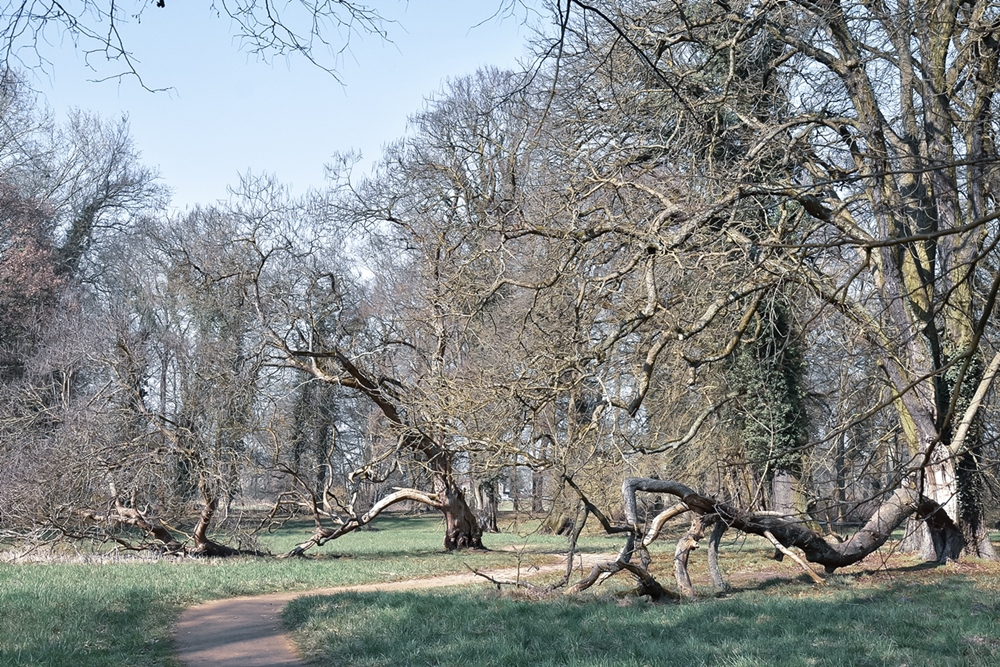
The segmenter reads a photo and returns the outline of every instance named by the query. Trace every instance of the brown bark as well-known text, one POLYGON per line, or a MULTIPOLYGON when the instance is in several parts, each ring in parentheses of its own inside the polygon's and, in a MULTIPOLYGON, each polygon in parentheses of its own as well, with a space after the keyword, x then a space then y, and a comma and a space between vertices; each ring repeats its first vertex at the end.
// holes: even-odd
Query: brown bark
MULTIPOLYGON (((948 443, 955 402, 942 378, 947 356, 979 351, 985 314, 994 306, 975 292, 975 281, 969 279, 983 258, 983 244, 988 233, 990 173, 996 158, 992 110, 998 77, 997 31, 985 3, 930 3, 914 14, 904 5, 874 13, 873 32, 857 32, 840 5, 803 3, 827 35, 831 49, 821 49, 788 32, 779 37, 808 55, 842 80, 856 118, 851 127, 865 141, 855 140, 847 129, 841 131, 854 158, 856 173, 867 180, 863 192, 868 199, 881 244, 872 257, 875 261, 873 276, 884 306, 883 316, 869 334, 881 352, 883 367, 899 396, 896 405, 913 454, 925 459, 919 493, 937 502, 965 532, 970 551, 980 542, 976 525, 983 503, 955 474, 956 447, 946 456, 937 443, 948 443), (891 56, 880 57, 887 69, 866 64, 864 53, 871 53, 870 38, 880 31, 894 45, 891 56), (887 100, 875 74, 882 79, 898 76, 901 90, 893 99, 895 122, 884 116, 887 100), (953 82, 972 81, 958 96, 953 82), (970 514, 959 513, 959 504, 970 508, 970 514), (903 133, 893 132, 893 123, 899 123, 903 133)), ((913 523, 906 544, 918 548, 924 556, 939 559, 955 557, 955 540, 942 538, 913 523)))
MULTIPOLYGON (((411 451, 429 469, 435 493, 429 494, 411 489, 406 491, 414 497, 407 498, 441 510, 445 516, 446 526, 444 545, 447 550, 474 548, 482 549, 482 530, 454 477, 451 453, 425 433, 409 424, 398 404, 400 397, 396 391, 384 387, 357 366, 341 352, 319 353, 291 350, 279 339, 275 340, 296 367, 324 382, 355 389, 374 403, 390 423, 400 431, 399 440, 401 449, 411 451), (330 375, 317 364, 317 359, 334 359, 343 371, 343 375, 330 375)), ((386 507, 399 501, 391 495, 376 503, 365 518, 352 518, 334 530, 319 525, 311 538, 293 549, 288 555, 300 555, 312 545, 321 545, 367 523, 386 507)))
MULTIPOLYGON (((94 520, 108 520, 140 529, 159 543, 163 553, 171 555, 183 555, 213 557, 228 557, 244 553, 237 549, 215 542, 206 535, 217 508, 217 498, 203 489, 203 507, 192 535, 194 546, 190 547, 176 538, 159 517, 151 517, 148 512, 124 505, 119 497, 115 499, 114 513, 106 516, 90 515, 94 520)), ((133 547, 122 542, 126 546, 133 547)))
POLYGON ((154 539, 161 543, 164 553, 172 554, 184 553, 184 546, 163 524, 159 518, 147 516, 147 513, 122 503, 116 486, 112 481, 110 488, 114 504, 113 510, 107 515, 101 515, 89 514, 90 518, 97 521, 108 521, 135 527, 141 530, 154 539))
POLYGON ((763 537, 768 532, 785 547, 795 547, 803 551, 808 561, 823 565, 828 573, 857 562, 880 547, 906 518, 914 514, 925 521, 942 552, 952 552, 963 543, 961 532, 938 503, 920 494, 910 486, 903 486, 887 497, 864 526, 853 536, 844 542, 829 541, 821 534, 792 517, 750 512, 695 492, 684 484, 666 480, 639 478, 627 478, 622 485, 627 520, 634 525, 636 514, 636 491, 671 494, 679 498, 696 514, 715 515, 729 527, 763 537))
POLYGON ((697 548, 700 540, 703 536, 705 522, 702 515, 695 513, 692 517, 689 531, 678 541, 675 551, 674 560, 674 571, 679 590, 682 596, 689 598, 697 597, 688 572, 688 562, 691 551, 697 548))
POLYGON ((444 544, 445 549, 451 551, 471 548, 483 550, 482 539, 483 532, 475 515, 468 503, 462 490, 454 478, 451 453, 440 447, 427 436, 420 434, 413 437, 419 440, 410 447, 427 458, 427 464, 432 474, 437 506, 444 514, 446 525, 444 544))
POLYGON ((196 546, 189 553, 193 555, 215 557, 225 557, 238 555, 241 551, 218 543, 208 538, 207 532, 217 508, 217 497, 209 491, 206 484, 199 484, 203 499, 203 508, 192 536, 196 546))
POLYGON ((610 576, 618 572, 627 571, 636 579, 637 583, 635 594, 639 596, 647 596, 655 602, 675 601, 681 599, 678 594, 663 588, 659 583, 645 568, 626 561, 620 557, 614 561, 595 565, 588 576, 573 586, 567 589, 566 594, 572 594, 585 590, 601 579, 602 575, 610 576))
POLYGON ((115 513, 112 518, 119 523, 132 526, 138 528, 162 544, 163 552, 167 554, 184 554, 184 547, 164 525, 160 519, 155 517, 151 518, 144 513, 132 508, 123 506, 116 501, 115 513))
POLYGON ((388 508, 400 502, 416 502, 440 510, 444 514, 446 522, 445 548, 451 550, 466 548, 483 548, 481 541, 482 532, 478 528, 474 515, 465 500, 461 490, 453 485, 452 490, 431 494, 415 489, 398 489, 378 501, 363 515, 350 517, 342 521, 335 527, 324 526, 317 517, 314 531, 309 539, 297 545, 281 557, 303 556, 307 550, 315 546, 320 546, 367 525, 388 508), (451 504, 441 501, 442 497, 448 498, 450 492, 451 504))
POLYGON ((461 489, 451 479, 443 480, 444 488, 438 492, 438 497, 442 502, 441 511, 445 514, 446 530, 444 540, 444 546, 446 550, 451 551, 471 548, 476 549, 484 549, 482 542, 482 530, 461 489))
POLYGON ((660 529, 656 521, 646 537, 640 541, 636 492, 674 494, 681 502, 664 512, 664 516, 690 510, 694 514, 690 530, 677 544, 674 561, 675 576, 682 596, 694 598, 695 594, 687 569, 689 555, 702 537, 705 526, 715 523, 709 546, 709 570, 716 592, 729 590, 718 567, 718 549, 722 534, 729 528, 761 536, 775 545, 778 554, 792 556, 817 584, 824 581, 789 548, 795 547, 803 552, 807 561, 823 565, 828 574, 859 561, 887 542, 893 530, 909 517, 915 515, 924 522, 938 545, 938 553, 960 551, 963 540, 961 532, 939 503, 922 495, 911 485, 904 485, 886 497, 867 522, 855 535, 843 542, 830 539, 796 517, 779 513, 749 511, 698 493, 680 482, 646 478, 627 478, 622 485, 626 525, 615 526, 591 503, 571 479, 566 478, 567 485, 577 491, 588 512, 593 513, 609 534, 624 533, 627 539, 616 560, 595 566, 588 576, 568 589, 568 593, 586 590, 604 577, 628 570, 639 582, 639 593, 660 599, 668 595, 649 572, 647 545, 654 540, 660 529), (637 552, 643 558, 642 565, 630 561, 637 552))

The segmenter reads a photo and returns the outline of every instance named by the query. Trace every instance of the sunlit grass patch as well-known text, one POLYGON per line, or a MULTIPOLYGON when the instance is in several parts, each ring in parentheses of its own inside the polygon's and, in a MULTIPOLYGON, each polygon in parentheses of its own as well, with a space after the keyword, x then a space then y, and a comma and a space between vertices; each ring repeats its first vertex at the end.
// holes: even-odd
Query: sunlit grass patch
MULTIPOLYGON (((402 551, 409 554, 422 553, 438 553, 442 552, 445 524, 439 513, 415 516, 384 514, 367 527, 353 532, 323 546, 309 550, 309 554, 317 558, 334 557, 347 553, 355 557, 377 557, 396 556, 402 551), (391 534, 391 539, 386 540, 386 534, 391 534)), ((483 543, 488 549, 503 550, 522 549, 527 552, 564 551, 568 540, 561 536, 541 534, 538 530, 540 521, 536 519, 521 520, 505 517, 501 521, 502 533, 483 535, 483 543)), ((262 534, 259 539, 261 547, 274 554, 286 553, 309 536, 312 523, 306 520, 288 521, 274 532, 262 534)), ((620 537, 601 534, 586 534, 580 541, 580 550, 591 552, 617 551, 621 545, 620 537)))

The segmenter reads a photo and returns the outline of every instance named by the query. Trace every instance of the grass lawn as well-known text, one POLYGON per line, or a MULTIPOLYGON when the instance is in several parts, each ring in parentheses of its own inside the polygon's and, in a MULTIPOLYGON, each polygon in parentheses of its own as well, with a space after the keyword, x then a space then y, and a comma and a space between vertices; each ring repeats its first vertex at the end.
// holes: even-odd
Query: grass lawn
MULTIPOLYGON (((299 598, 286 609, 285 620, 303 654, 317 664, 340 664, 361 667, 421 665, 474 665, 481 667, 512 665, 648 666, 746 665, 899 666, 1000 666, 1000 563, 967 562, 931 568, 905 555, 880 553, 830 578, 823 588, 811 584, 794 564, 773 562, 769 545, 755 538, 729 544, 722 553, 722 565, 736 590, 724 598, 712 597, 702 552, 692 556, 692 575, 703 596, 700 601, 671 605, 654 605, 618 594, 631 583, 623 574, 611 580, 597 594, 573 598, 526 599, 527 595, 475 589, 413 593, 357 593, 299 598)), ((658 555, 660 581, 671 586, 671 546, 658 555)))
POLYGON ((882 582, 876 585, 844 582, 820 592, 805 588, 806 584, 781 584, 781 591, 750 590, 729 597, 669 606, 599 600, 562 599, 535 602, 471 590, 442 593, 345 594, 336 596, 298 598, 287 608, 285 618, 301 650, 318 664, 339 664, 361 667, 420 665, 489 666, 530 665, 644 666, 749 665, 897 666, 1000 665, 999 606, 996 592, 983 591, 970 578, 952 575, 934 583, 882 582))
MULTIPOLYGON (((438 516, 400 518, 389 516, 378 519, 373 530, 355 532, 314 551, 315 558, 286 560, 246 557, 222 560, 166 559, 155 561, 128 560, 108 563, 0 563, 0 664, 75 667, 173 665, 170 627, 183 607, 210 599, 259 593, 403 579, 466 571, 466 563, 472 567, 517 566, 518 554, 498 549, 522 549, 523 564, 548 560, 541 551, 564 544, 562 538, 523 538, 514 534, 488 535, 484 541, 494 552, 449 554, 442 551, 443 523, 438 516)), ((279 554, 308 535, 308 525, 293 525, 261 541, 263 547, 279 554)), ((595 539, 590 548, 600 548, 601 538, 595 539)))
MULTIPOLYGON (((770 561, 767 546, 747 540, 726 545, 722 565, 737 589, 730 597, 669 606, 656 606, 611 595, 630 583, 621 575, 592 594, 576 599, 531 600, 490 590, 487 586, 445 592, 402 594, 352 594, 298 599, 287 611, 287 620, 301 648, 319 664, 366 665, 535 664, 616 665, 1000 665, 1000 566, 973 562, 928 569, 898 556, 867 562, 835 577, 822 589, 806 583, 793 564, 770 561)), ((203 600, 237 595, 419 577, 480 567, 525 565, 546 560, 544 552, 565 546, 562 538, 501 535, 484 538, 492 553, 446 554, 441 548, 443 525, 437 516, 378 519, 376 530, 354 533, 315 551, 315 559, 242 558, 219 561, 176 559, 106 563, 48 563, 0 564, 0 665, 133 666, 174 665, 169 629, 183 607, 203 600)), ((309 532, 300 525, 270 536, 261 545, 280 554, 309 532)), ((592 536, 583 544, 587 551, 614 552, 620 540, 592 536)), ((702 553, 694 552, 692 573, 698 585, 707 582, 702 553)), ((657 561, 669 569, 673 545, 667 540, 657 561)), ((657 572, 665 584, 673 583, 668 569, 657 572)))

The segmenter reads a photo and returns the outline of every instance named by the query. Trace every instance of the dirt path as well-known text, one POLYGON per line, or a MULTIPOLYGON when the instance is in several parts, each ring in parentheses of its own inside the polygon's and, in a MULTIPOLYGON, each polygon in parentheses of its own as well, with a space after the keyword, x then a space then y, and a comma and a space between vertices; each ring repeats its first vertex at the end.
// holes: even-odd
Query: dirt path
MULTIPOLYGON (((181 615, 174 629, 175 645, 180 662, 190 667, 305 667, 281 625, 281 611, 291 600, 304 595, 328 595, 345 592, 368 591, 398 591, 426 589, 469 584, 485 580, 471 573, 465 573, 421 579, 338 587, 219 600, 188 608, 181 615)), ((595 563, 613 560, 616 556, 605 554, 577 555, 575 566, 588 569, 595 563)), ((564 562, 544 566, 531 570, 532 575, 562 571, 566 566, 564 562)), ((505 580, 517 577, 517 568, 488 571, 492 575, 505 580)))

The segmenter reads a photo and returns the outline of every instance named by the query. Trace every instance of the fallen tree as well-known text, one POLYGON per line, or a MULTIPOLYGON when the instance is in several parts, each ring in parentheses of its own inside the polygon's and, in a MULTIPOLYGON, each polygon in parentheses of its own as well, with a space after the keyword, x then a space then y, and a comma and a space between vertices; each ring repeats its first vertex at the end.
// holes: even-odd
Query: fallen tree
POLYGON ((93 526, 103 526, 107 529, 98 533, 80 531, 55 518, 49 518, 50 525, 67 537, 73 539, 100 539, 113 541, 121 548, 131 551, 153 551, 166 555, 200 557, 227 557, 239 555, 261 555, 259 551, 238 549, 217 542, 208 536, 208 531, 218 508, 218 499, 205 482, 198 484, 202 505, 197 522, 190 536, 180 538, 175 534, 176 530, 168 527, 161 518, 148 508, 140 509, 133 503, 124 503, 115 483, 110 484, 112 500, 105 512, 83 512, 84 523, 93 526), (118 529, 123 527, 137 529, 143 537, 137 541, 123 535, 118 529))
POLYGON ((718 567, 718 548, 722 536, 728 528, 763 537, 775 545, 778 560, 787 555, 798 561, 814 581, 822 583, 822 579, 806 562, 822 565, 827 574, 858 562, 881 547, 907 518, 914 516, 926 524, 935 544, 939 562, 947 560, 949 554, 959 553, 964 543, 961 531, 937 502, 921 494, 914 485, 904 484, 887 496, 868 520, 853 536, 841 542, 815 531, 800 517, 772 512, 749 511, 700 493, 677 481, 631 477, 622 483, 625 525, 614 525, 594 506, 571 480, 566 481, 579 494, 588 514, 593 514, 609 534, 624 534, 627 539, 616 560, 595 566, 587 577, 569 588, 566 592, 579 592, 620 571, 628 571, 638 582, 637 593, 659 601, 679 597, 665 590, 648 571, 651 560, 647 547, 656 539, 666 521, 685 512, 692 512, 691 528, 678 542, 674 559, 674 573, 681 596, 695 597, 687 567, 689 555, 698 545, 706 527, 714 525, 708 548, 709 571, 715 588, 721 592, 728 588, 718 567), (672 495, 681 501, 657 515, 644 535, 638 519, 637 497, 638 492, 672 495), (793 552, 792 547, 804 554, 804 561, 793 552))

